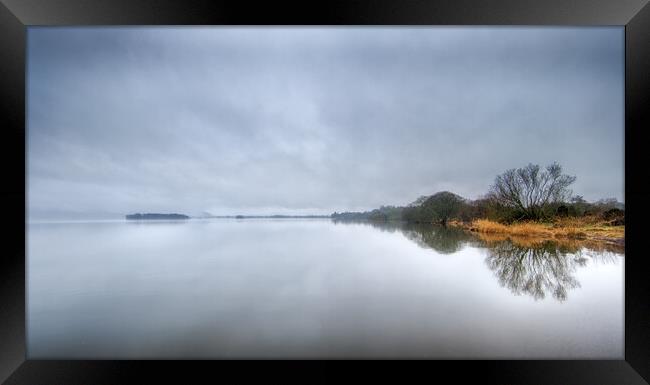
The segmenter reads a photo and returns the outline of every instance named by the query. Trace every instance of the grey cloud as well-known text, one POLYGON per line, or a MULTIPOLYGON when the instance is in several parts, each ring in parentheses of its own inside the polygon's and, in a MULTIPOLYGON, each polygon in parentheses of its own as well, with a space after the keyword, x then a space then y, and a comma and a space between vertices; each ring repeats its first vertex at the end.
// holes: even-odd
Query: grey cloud
POLYGON ((406 204, 421 195, 447 189, 473 199, 485 192, 497 173, 532 162, 542 164, 558 160, 568 172, 578 177, 573 190, 591 200, 610 196, 623 200, 623 28, 618 27, 562 28, 423 28, 148 28, 94 28, 30 27, 28 34, 28 195, 30 212, 125 213, 135 211, 167 211, 231 213, 309 212, 322 213, 353 209, 367 209, 383 204, 406 204))

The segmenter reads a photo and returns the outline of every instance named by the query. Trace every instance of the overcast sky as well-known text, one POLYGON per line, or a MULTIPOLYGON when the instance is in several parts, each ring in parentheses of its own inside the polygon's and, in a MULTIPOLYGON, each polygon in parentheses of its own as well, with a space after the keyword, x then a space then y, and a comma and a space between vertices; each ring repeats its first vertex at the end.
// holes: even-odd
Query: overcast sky
POLYGON ((371 209, 385 204, 402 205, 444 189, 474 200, 486 192, 498 173, 533 162, 542 165, 558 160, 566 173, 578 176, 572 190, 590 200, 613 197, 624 200, 624 31, 622 27, 588 28, 374 28, 94 28, 30 27, 28 31, 28 205, 30 216, 107 216, 138 212, 178 212, 190 214, 328 214, 334 211, 371 209))

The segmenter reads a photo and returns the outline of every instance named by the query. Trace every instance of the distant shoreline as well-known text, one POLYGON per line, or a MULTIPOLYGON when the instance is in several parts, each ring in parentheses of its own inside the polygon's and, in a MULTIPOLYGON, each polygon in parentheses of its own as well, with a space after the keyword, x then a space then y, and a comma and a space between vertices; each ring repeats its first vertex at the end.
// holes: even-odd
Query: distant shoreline
POLYGON ((193 217, 199 219, 222 218, 247 219, 258 219, 262 218, 271 219, 288 219, 297 218, 295 219, 304 218, 331 218, 331 215, 224 215, 220 216, 207 216, 193 217))
POLYGON ((298 219, 321 218, 326 218, 330 219, 332 215, 255 215, 208 215, 191 217, 185 214, 171 213, 138 213, 134 214, 129 214, 124 217, 128 220, 157 220, 164 219, 168 220, 203 219, 221 218, 240 219, 298 219))

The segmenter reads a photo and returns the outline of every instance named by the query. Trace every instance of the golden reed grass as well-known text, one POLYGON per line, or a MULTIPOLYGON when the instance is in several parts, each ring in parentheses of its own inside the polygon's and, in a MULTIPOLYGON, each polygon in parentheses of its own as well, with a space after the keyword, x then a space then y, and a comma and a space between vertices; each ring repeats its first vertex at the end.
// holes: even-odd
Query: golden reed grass
POLYGON ((478 232, 477 236, 489 245, 498 243, 509 240, 514 244, 521 247, 536 248, 541 246, 550 240, 559 246, 570 252, 574 252, 583 248, 595 251, 603 252, 604 251, 620 253, 624 253, 625 249, 624 244, 613 242, 607 242, 602 240, 586 239, 555 238, 551 239, 547 237, 521 236, 517 236, 509 234, 499 233, 482 233, 478 232))
POLYGON ((463 224, 459 222, 453 222, 452 225, 458 226, 482 234, 503 234, 515 237, 532 237, 542 239, 567 239, 600 241, 621 243, 624 242, 624 226, 609 226, 606 222, 593 217, 586 217, 582 218, 563 218, 557 219, 550 223, 532 222, 519 222, 507 225, 485 219, 477 219, 468 224, 463 224))

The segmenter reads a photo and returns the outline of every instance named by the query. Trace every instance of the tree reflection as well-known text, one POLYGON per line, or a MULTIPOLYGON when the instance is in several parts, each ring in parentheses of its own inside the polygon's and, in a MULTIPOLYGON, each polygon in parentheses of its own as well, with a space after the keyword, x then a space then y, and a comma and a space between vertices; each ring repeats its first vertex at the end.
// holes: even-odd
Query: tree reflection
POLYGON ((336 225, 342 224, 343 225, 359 225, 370 226, 384 232, 388 232, 393 233, 397 231, 402 229, 405 224, 403 222, 395 221, 372 221, 366 220, 342 219, 332 219, 332 223, 336 225))
POLYGON ((401 230, 406 237, 420 246, 424 248, 430 248, 442 254, 450 254, 459 251, 466 243, 474 238, 471 234, 461 229, 436 225, 405 225, 401 230))
POLYGON ((570 290, 581 287, 574 275, 578 267, 585 267, 589 263, 617 263, 624 252, 624 245, 591 241, 567 239, 548 240, 530 237, 516 237, 499 234, 470 233, 462 229, 429 224, 411 224, 400 222, 344 221, 334 223, 356 223, 374 227, 382 231, 394 232, 399 231, 408 239, 423 248, 432 249, 441 254, 453 254, 468 246, 487 250, 486 264, 495 274, 501 286, 506 287, 515 295, 530 295, 536 300, 543 299, 550 295, 558 301, 565 301, 570 290))
POLYGON ((582 257, 579 251, 573 254, 569 254, 557 242, 547 241, 543 242, 534 247, 518 245, 510 240, 491 244, 488 248, 490 253, 486 260, 488 267, 495 272, 500 284, 510 289, 514 294, 519 295, 523 294, 531 296, 537 300, 545 298, 547 294, 551 294, 556 299, 560 301, 566 301, 568 290, 580 287, 580 284, 573 275, 577 267, 586 265, 587 259, 582 257))
POLYGON ((476 239, 474 235, 459 228, 449 227, 433 224, 413 224, 395 221, 374 221, 352 220, 332 220, 336 224, 347 224, 366 225, 384 231, 393 233, 399 231, 422 248, 431 249, 443 254, 450 254, 459 251, 463 246, 466 243, 476 239))

